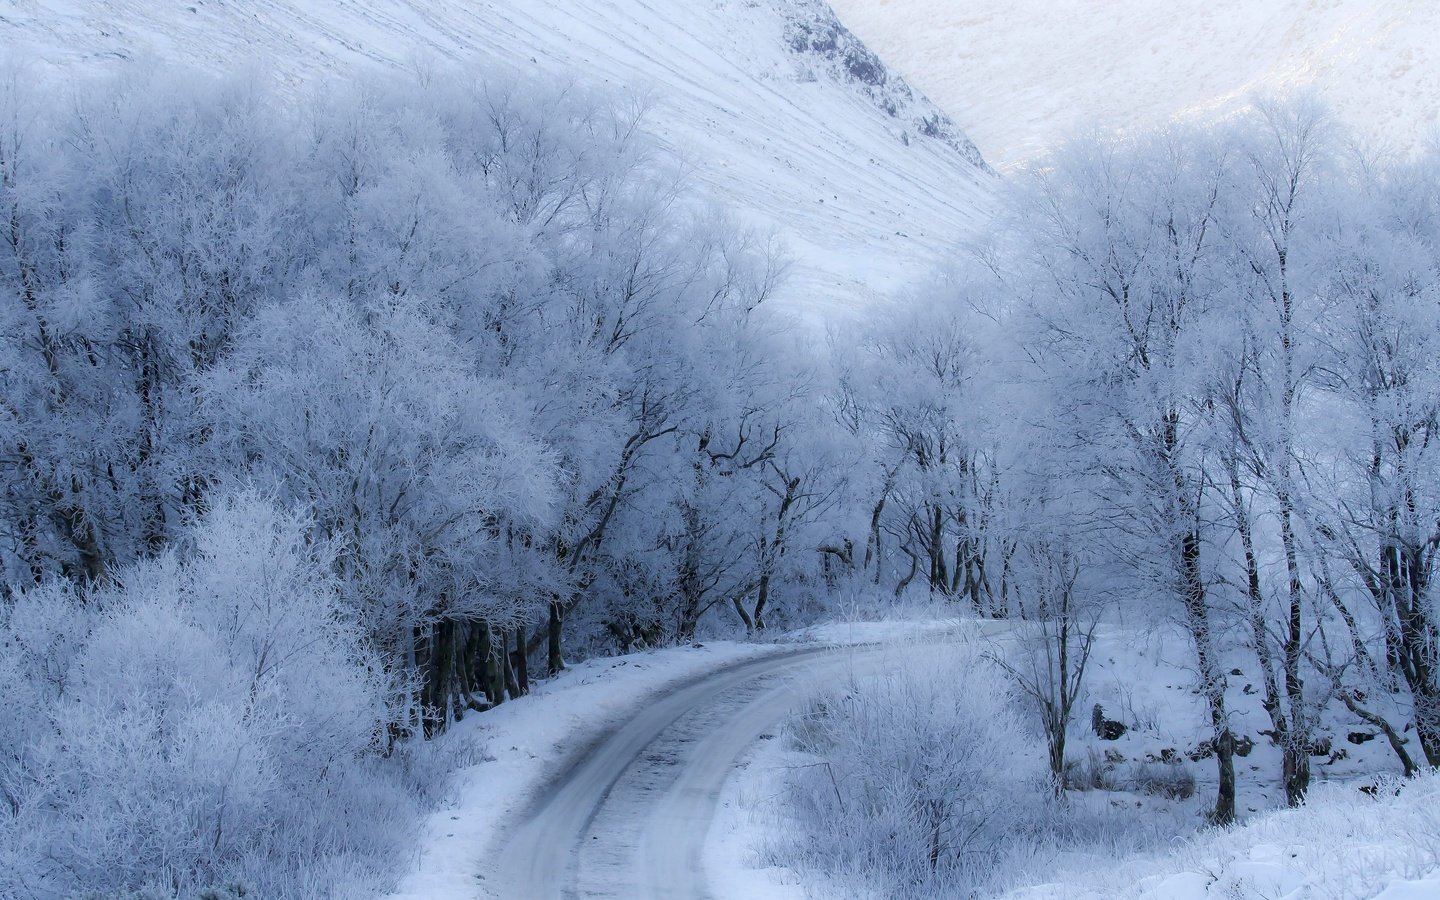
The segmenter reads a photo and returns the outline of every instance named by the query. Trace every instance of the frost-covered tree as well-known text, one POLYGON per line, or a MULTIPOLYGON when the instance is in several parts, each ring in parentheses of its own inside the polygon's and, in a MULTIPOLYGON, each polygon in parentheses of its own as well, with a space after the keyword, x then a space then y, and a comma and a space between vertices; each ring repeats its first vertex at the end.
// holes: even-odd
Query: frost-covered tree
POLYGON ((1201 438, 1212 414, 1206 390, 1216 339, 1214 226, 1224 171, 1221 158, 1203 135, 1171 133, 1137 145, 1077 145, 1032 176, 1019 203, 1026 263, 1032 267, 1022 321, 1043 383, 1055 399, 1054 443, 1074 467, 1072 477, 1096 493, 1099 516, 1150 594, 1176 611, 1193 639, 1201 690, 1207 701, 1221 783, 1212 819, 1225 824, 1234 818, 1233 749, 1207 559, 1210 458, 1201 438))
POLYGON ((184 551, 116 568, 108 584, 77 587, 56 580, 22 591, 0 609, 0 680, 8 705, 0 724, 0 794, 6 810, 0 818, 0 892, 8 896, 61 897, 87 893, 185 895, 235 882, 271 896, 291 896, 302 879, 326 894, 375 890, 396 862, 394 832, 408 827, 418 812, 397 763, 381 765, 393 680, 345 605, 333 564, 334 544, 312 541, 307 516, 247 493, 216 500, 204 519, 184 540, 184 551))
POLYGON ((96 581, 108 566, 160 552, 196 508, 208 475, 197 458, 205 431, 195 419, 189 379, 215 365, 236 327, 287 280, 279 236, 292 230, 280 170, 288 135, 264 107, 261 91, 240 82, 183 89, 154 74, 140 75, 79 100, 70 116, 55 116, 22 91, 13 74, 0 93, 0 201, 7 222, 4 258, 0 262, 0 300, 5 306, 5 437, 7 529, 14 537, 14 561, 32 581, 54 572, 96 581))
POLYGON ((1301 802, 1309 782, 1309 751, 1319 692, 1305 690, 1307 620, 1316 614, 1305 546, 1302 426, 1315 369, 1314 323, 1322 308, 1316 286, 1318 238, 1325 211, 1324 172, 1327 157, 1322 113, 1312 105, 1265 103, 1227 137, 1229 183, 1223 187, 1216 229, 1229 260, 1220 289, 1229 293, 1236 335, 1227 344, 1216 387, 1218 461, 1225 474, 1216 480, 1229 507, 1241 547, 1247 604, 1274 740, 1281 745, 1286 793, 1292 805, 1301 802), (1279 622, 1271 629, 1268 594, 1262 573, 1267 518, 1272 509, 1285 573, 1279 622))
POLYGON ((966 306, 963 285, 941 282, 916 293, 900 308, 866 323, 857 339, 843 351, 854 356, 842 363, 837 405, 842 425, 870 444, 874 467, 863 563, 879 581, 882 560, 894 557, 897 595, 918 581, 932 595, 964 601, 978 614, 1000 613, 1003 608, 1005 555, 1014 551, 1003 526, 1003 462, 994 415, 1001 403, 992 381, 993 361, 977 333, 974 312, 966 306))
POLYGON ((452 717, 523 691, 538 618, 551 671, 563 666, 562 623, 578 607, 672 605, 702 543, 724 580, 689 579, 689 613, 668 620, 654 641, 691 634, 705 610, 740 598, 774 562, 748 543, 764 491, 760 477, 729 478, 710 451, 750 426, 776 428, 777 389, 762 374, 766 337, 755 312, 781 277, 776 251, 691 195, 677 169, 642 131, 644 103, 626 95, 484 72, 443 79, 358 79, 353 86, 278 106, 259 83, 197 79, 189 85, 156 72, 95 84, 70 108, 28 100, 17 79, 5 88, 1 199, 8 227, 0 283, 7 327, 3 344, 5 589, 18 591, 57 574, 78 582, 102 580, 110 568, 163 553, 219 486, 257 482, 312 511, 317 539, 340 541, 337 560, 347 600, 370 637, 415 687, 407 714, 433 730, 452 717), (613 594, 646 556, 653 576, 638 597, 613 594))
MULTIPOLYGON (((1411 697, 1413 722, 1422 754, 1431 767, 1440 763, 1440 674, 1436 667, 1440 623, 1433 576, 1436 550, 1440 545, 1440 498, 1436 494, 1436 441, 1440 418, 1440 368, 1437 364, 1437 315, 1440 311, 1440 236, 1435 229, 1437 202, 1437 159, 1433 152, 1420 160, 1393 166, 1370 165, 1355 171, 1344 201, 1346 213, 1327 248, 1323 290, 1327 305, 1321 331, 1324 353, 1318 366, 1328 419, 1313 435, 1319 458, 1306 472, 1315 485, 1312 507, 1322 553, 1334 556, 1336 572, 1327 567, 1321 584, 1351 632, 1335 642, 1354 649, 1339 656, 1354 679, 1362 681, 1380 670, 1398 675, 1411 697)), ((1357 710, 1353 683, 1344 686, 1345 699, 1357 710)))
MULTIPOLYGON (((525 624, 540 612, 536 601, 559 577, 514 536, 544 533, 556 525, 558 468, 552 454, 513 414, 514 399, 503 382, 478 377, 448 331, 396 302, 361 310, 348 303, 301 298, 265 311, 237 340, 226 367, 204 385, 216 442, 234 456, 233 468, 313 511, 319 537, 337 547, 337 566, 356 616, 379 646, 415 667, 440 667, 436 656, 473 624, 501 630, 525 624)), ((462 712, 471 700, 465 681, 455 682, 450 663, 426 675, 423 707, 443 713, 454 700, 462 712)))

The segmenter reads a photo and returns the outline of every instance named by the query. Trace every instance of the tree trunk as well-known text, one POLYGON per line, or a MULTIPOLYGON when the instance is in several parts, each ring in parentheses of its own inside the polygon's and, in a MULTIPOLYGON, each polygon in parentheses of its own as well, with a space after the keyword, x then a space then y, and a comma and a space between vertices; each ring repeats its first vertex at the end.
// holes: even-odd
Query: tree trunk
POLYGON ((492 708, 503 701, 503 685, 497 684, 493 647, 494 637, 488 622, 482 621, 476 626, 476 632, 473 644, 472 665, 481 690, 485 695, 488 707, 492 708))
POLYGON ((514 658, 509 649, 509 629, 501 629, 498 633, 498 639, 494 645, 494 653, 498 656, 503 674, 504 688, 513 700, 523 695, 520 685, 520 681, 514 666, 514 658))
POLYGON ((1354 694, 1339 688, 1337 679, 1337 694, 1348 709, 1361 720, 1378 728, 1384 733, 1393 751, 1401 763, 1404 776, 1408 778, 1418 774, 1419 770, 1405 747, 1406 740, 1398 734, 1386 719, 1359 706, 1354 694))
POLYGON ((951 596, 952 592, 950 586, 947 571, 944 542, 944 522, 942 508, 937 504, 931 507, 927 548, 930 562, 929 585, 931 593, 939 593, 943 596, 951 596))
MULTIPOLYGON (((1365 646, 1365 638, 1360 632, 1358 624, 1353 614, 1337 592, 1325 552, 1316 555, 1319 572, 1318 587, 1345 622, 1356 664, 1378 679, 1384 676, 1365 646)), ((1383 613, 1383 603, 1380 605, 1383 613)))
POLYGON ((547 671, 549 675, 553 676, 564 670, 565 666, 562 650, 563 608, 560 600, 554 598, 549 606, 549 616, 547 632, 547 671))
POLYGON ((872 508, 863 566, 868 571, 874 562, 873 583, 878 585, 881 578, 881 519, 890 493, 893 489, 899 468, 887 470, 879 499, 872 508))
POLYGON ((1281 537, 1287 572, 1288 603, 1283 662, 1289 721, 1282 761, 1287 802, 1291 807, 1302 804, 1311 778, 1308 748, 1311 730, 1305 702, 1301 672, 1303 592, 1294 527, 1294 505, 1290 491, 1294 455, 1293 440, 1294 404, 1297 391, 1293 327, 1294 297, 1289 280, 1288 240, 1291 228, 1290 209, 1295 199, 1293 181, 1280 232, 1283 239, 1276 244, 1280 287, 1280 334, 1282 377, 1280 424, 1281 441, 1276 498, 1280 511, 1281 537))
POLYGON ((1250 519, 1244 504, 1244 496, 1237 472, 1232 461, 1229 474, 1237 528, 1241 541, 1246 577, 1246 590, 1249 603, 1248 616, 1262 677, 1264 696, 1263 706, 1271 721, 1275 743, 1286 746, 1286 721, 1281 706, 1273 656, 1266 620, 1264 599, 1250 519))
POLYGON ((754 628, 756 632, 765 631, 764 611, 768 602, 770 591, 771 574, 767 571, 762 574, 760 578, 756 603, 754 609, 754 628))
POLYGON ((492 628, 487 621, 480 624, 482 630, 477 642, 481 673, 485 693, 492 708, 504 703, 506 699, 504 632, 492 628))
POLYGON ((741 619, 747 634, 753 633, 755 629, 754 620, 746 608, 744 595, 736 595, 733 599, 733 606, 737 614, 741 619))
POLYGON ((62 533, 76 550, 79 562, 78 569, 66 563, 66 576, 74 581, 87 584, 99 582, 104 577, 104 558, 98 541, 94 523, 84 509, 82 498, 82 488, 77 478, 72 477, 71 498, 55 509, 55 515, 60 520, 62 533))
POLYGON ((1282 490, 1277 497, 1281 510, 1282 543, 1288 575, 1288 601, 1287 630, 1284 648, 1284 669, 1289 718, 1282 763, 1287 802, 1291 806, 1302 805, 1311 780, 1309 752, 1310 736, 1309 717, 1306 708, 1301 671, 1303 637, 1302 628, 1302 601, 1303 595, 1293 523, 1293 506, 1288 490, 1282 490))
POLYGON ((511 666, 516 682, 516 690, 515 697, 527 695, 529 690, 528 669, 528 653, 525 644, 525 631, 523 627, 517 626, 515 630, 515 649, 510 653, 511 659, 511 666))
POLYGON ((1202 690, 1207 700, 1213 732, 1218 771, 1218 789, 1216 803, 1210 815, 1212 824, 1224 826, 1234 822, 1236 789, 1233 761, 1235 739, 1229 728, 1225 699, 1225 680, 1216 659, 1200 561, 1200 536, 1191 530, 1182 537, 1180 549, 1183 599, 1190 631, 1195 646, 1202 690))
POLYGON ((1061 723, 1058 728, 1054 727, 1047 728, 1049 766, 1051 774, 1054 793, 1057 798, 1064 796, 1065 786, 1064 770, 1066 746, 1066 723, 1061 723))
POLYGON ((918 573, 919 561, 919 557, 907 548, 905 552, 910 557, 911 565, 909 572, 898 582, 894 592, 895 597, 899 598, 918 573))
POLYGON ((443 620, 431 628, 422 645, 425 651, 421 666, 423 682, 421 715, 423 726, 423 736, 428 740, 443 731, 448 717, 448 677, 450 672, 447 625, 443 620))
POLYGON ((1002 567, 1000 579, 999 604, 996 608, 998 618, 1010 618, 1010 599, 1012 563, 1013 554, 1017 551, 1013 543, 1005 552, 1002 562, 1002 567))

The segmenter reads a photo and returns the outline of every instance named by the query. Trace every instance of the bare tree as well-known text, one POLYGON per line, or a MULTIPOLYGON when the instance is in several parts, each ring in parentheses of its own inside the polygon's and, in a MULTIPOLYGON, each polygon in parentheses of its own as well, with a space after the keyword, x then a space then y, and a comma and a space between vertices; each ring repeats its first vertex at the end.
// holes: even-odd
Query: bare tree
POLYGON ((998 651, 991 655, 1038 709, 1046 741, 1050 773, 1057 797, 1064 794, 1066 740, 1076 700, 1080 696, 1101 613, 1101 605, 1077 597, 1077 588, 1082 572, 1081 563, 1068 547, 1027 541, 1017 564, 1015 592, 1034 612, 1026 617, 1029 621, 1019 629, 1023 658, 1014 662, 998 651))

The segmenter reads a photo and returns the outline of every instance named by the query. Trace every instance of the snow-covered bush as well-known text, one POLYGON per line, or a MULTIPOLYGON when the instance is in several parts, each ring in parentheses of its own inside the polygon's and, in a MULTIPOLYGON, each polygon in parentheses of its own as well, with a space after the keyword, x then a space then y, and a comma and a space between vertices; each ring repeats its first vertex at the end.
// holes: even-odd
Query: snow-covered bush
POLYGON ((80 894, 182 896, 237 883, 264 897, 356 896, 375 890, 396 864, 391 855, 424 794, 408 759, 380 759, 389 675, 341 612, 330 549, 307 541, 308 521, 253 494, 222 500, 192 533, 190 552, 182 562, 174 554, 118 570, 108 585, 84 591, 53 583, 21 594, 0 612, 0 748, 0 896, 47 898, 80 894))
POLYGON ((825 872, 832 879, 881 896, 928 898, 969 895, 974 888, 1001 879, 1030 844, 1036 820, 1048 804, 1044 768, 1035 739, 1025 736, 1004 675, 964 645, 915 650, 899 664, 879 674, 856 673, 820 695, 790 723, 789 733, 800 749, 814 755, 813 763, 796 768, 789 782, 787 800, 799 834, 778 852, 789 866, 825 872))
POLYGON ((1109 761, 1091 748, 1084 758, 1067 759, 1064 770, 1064 786, 1071 791, 1129 791, 1176 800, 1187 800, 1196 794, 1196 778, 1190 767, 1180 760, 1156 761, 1141 760, 1131 762, 1109 761))

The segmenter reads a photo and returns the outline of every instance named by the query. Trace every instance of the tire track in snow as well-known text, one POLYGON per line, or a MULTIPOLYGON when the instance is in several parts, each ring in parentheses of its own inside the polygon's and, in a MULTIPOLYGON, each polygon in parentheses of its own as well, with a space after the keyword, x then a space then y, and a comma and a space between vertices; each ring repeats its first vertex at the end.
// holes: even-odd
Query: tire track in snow
POLYGON ((701 857, 720 791, 744 750, 782 720, 807 694, 802 685, 840 674, 859 662, 880 663, 889 647, 809 649, 742 663, 688 684, 641 710, 586 752, 574 766, 558 779, 499 850, 500 868, 489 885, 493 897, 556 900, 581 897, 633 900, 673 900, 710 897, 701 857))

